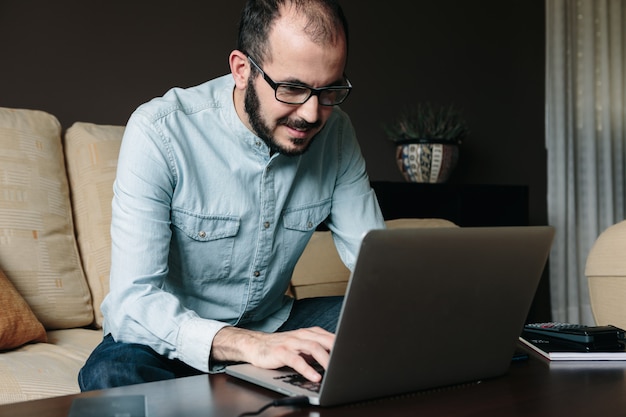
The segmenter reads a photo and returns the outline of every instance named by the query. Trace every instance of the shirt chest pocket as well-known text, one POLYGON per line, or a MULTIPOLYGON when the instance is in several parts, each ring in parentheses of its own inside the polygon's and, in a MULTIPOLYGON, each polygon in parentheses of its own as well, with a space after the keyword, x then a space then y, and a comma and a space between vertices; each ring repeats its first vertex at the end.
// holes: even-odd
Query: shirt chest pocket
POLYGON ((329 200, 302 207, 294 208, 286 210, 283 214, 283 225, 285 229, 284 237, 286 245, 295 249, 298 256, 303 251, 311 236, 316 229, 318 225, 322 223, 328 216, 331 210, 331 204, 329 200))
POLYGON ((240 219, 234 216, 204 215, 173 209, 171 217, 173 234, 172 239, 169 264, 171 270, 178 272, 173 275, 203 282, 218 279, 226 279, 230 273, 232 262, 234 243, 240 227, 240 219))

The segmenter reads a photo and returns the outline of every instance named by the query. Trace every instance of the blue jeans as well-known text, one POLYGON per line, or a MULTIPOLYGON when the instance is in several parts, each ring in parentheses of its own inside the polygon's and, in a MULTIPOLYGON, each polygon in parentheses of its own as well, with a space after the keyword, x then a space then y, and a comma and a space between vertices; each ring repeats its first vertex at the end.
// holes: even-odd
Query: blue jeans
MULTIPOLYGON (((176 378, 201 374, 202 372, 176 359, 172 360, 157 353, 146 345, 116 342, 109 333, 92 353, 78 375, 78 380, 81 391, 87 391, 176 378)), ((296 300, 288 320, 277 331, 286 331, 309 327, 318 326, 334 333, 342 303, 344 297, 321 297, 296 300)))

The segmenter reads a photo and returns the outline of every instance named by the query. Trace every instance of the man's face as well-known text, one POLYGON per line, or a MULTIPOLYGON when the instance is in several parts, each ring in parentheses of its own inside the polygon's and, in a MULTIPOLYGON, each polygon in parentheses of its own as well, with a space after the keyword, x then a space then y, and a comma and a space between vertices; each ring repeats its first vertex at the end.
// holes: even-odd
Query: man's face
POLYGON ((245 109, 248 115, 249 122, 255 132, 270 148, 271 152, 277 152, 289 156, 295 156, 303 154, 309 147, 313 141, 315 136, 322 126, 322 122, 319 118, 315 122, 310 123, 303 119, 296 119, 288 114, 274 121, 272 126, 266 122, 262 116, 260 99, 257 94, 255 86, 254 80, 251 76, 248 81, 248 85, 245 96, 245 109), (285 131, 288 129, 294 131, 303 132, 293 136, 288 135, 283 138, 277 138, 274 136, 278 126, 283 126, 285 131))
MULTIPOLYGON (((317 96, 310 97, 305 103, 297 105, 283 103, 276 100, 274 90, 259 73, 251 70, 245 93, 244 104, 249 126, 254 132, 268 144, 272 151, 292 156, 303 154, 309 147, 332 113, 332 107, 320 105, 317 96)), ((317 88, 344 83, 344 71, 346 59, 345 41, 342 40, 333 45, 322 45, 312 42, 308 36, 300 30, 301 22, 296 22, 288 17, 283 17, 277 21, 269 36, 271 56, 262 66, 263 71, 275 82, 289 82, 317 88)))

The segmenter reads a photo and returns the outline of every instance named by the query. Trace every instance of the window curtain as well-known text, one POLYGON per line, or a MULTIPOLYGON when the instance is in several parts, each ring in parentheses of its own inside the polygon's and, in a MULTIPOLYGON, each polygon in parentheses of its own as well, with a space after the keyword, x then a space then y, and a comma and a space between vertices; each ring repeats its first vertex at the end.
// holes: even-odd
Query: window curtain
POLYGON ((611 225, 624 219, 626 140, 625 123, 626 71, 626 0, 546 0, 546 141, 548 161, 548 221, 557 231, 549 262, 552 317, 553 321, 588 324, 594 324, 590 306, 587 283, 584 271, 587 256, 594 242, 601 232, 611 225))

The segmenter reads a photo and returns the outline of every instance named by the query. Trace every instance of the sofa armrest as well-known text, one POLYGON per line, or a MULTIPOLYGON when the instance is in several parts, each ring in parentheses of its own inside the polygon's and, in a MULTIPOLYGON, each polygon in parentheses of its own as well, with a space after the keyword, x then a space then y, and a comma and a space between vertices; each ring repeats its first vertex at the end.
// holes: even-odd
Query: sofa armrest
POLYGON ((586 263, 585 274, 588 281, 590 299, 593 315, 597 325, 606 325, 611 324, 621 328, 626 328, 626 288, 626 258, 624 254, 626 250, 626 221, 622 221, 606 229, 596 240, 590 251, 586 263))

